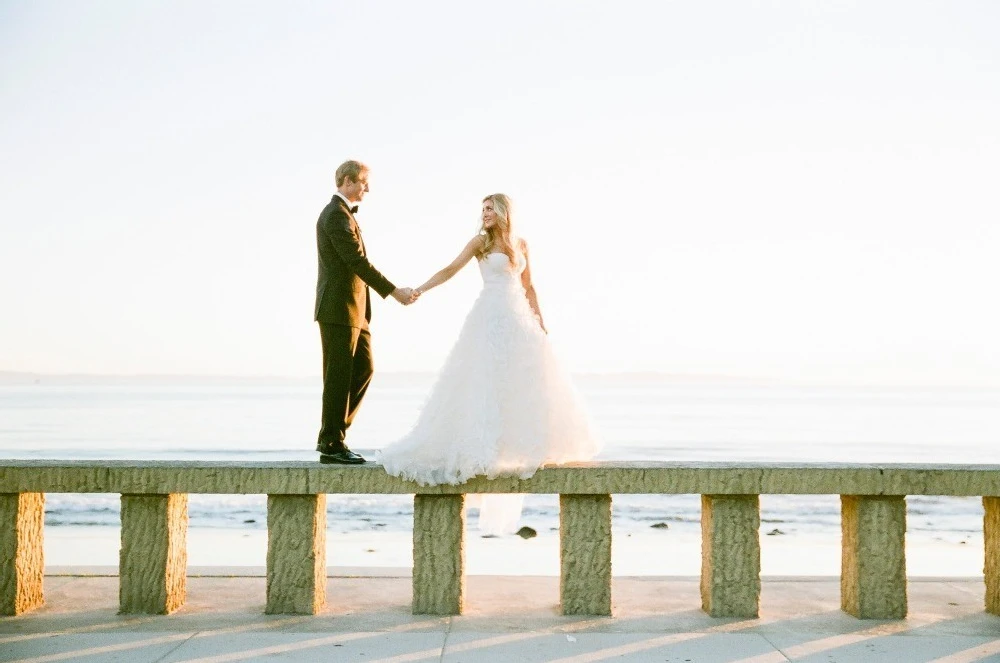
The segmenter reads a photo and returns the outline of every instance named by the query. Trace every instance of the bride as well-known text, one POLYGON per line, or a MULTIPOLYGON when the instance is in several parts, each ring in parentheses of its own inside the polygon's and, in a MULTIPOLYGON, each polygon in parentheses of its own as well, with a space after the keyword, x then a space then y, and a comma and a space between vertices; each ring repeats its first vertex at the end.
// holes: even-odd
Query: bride
MULTIPOLYGON (((447 282, 475 256, 482 274, 483 286, 411 432, 382 450, 380 459, 389 474, 415 481, 422 485, 459 484, 477 475, 529 477, 542 465, 591 459, 600 447, 569 377, 553 354, 531 280, 528 244, 513 234, 511 219, 511 201, 505 194, 494 194, 482 199, 482 227, 454 261, 416 289, 420 294, 447 282)), ((487 493, 480 504, 479 529, 496 535, 516 529, 524 496, 487 493)))

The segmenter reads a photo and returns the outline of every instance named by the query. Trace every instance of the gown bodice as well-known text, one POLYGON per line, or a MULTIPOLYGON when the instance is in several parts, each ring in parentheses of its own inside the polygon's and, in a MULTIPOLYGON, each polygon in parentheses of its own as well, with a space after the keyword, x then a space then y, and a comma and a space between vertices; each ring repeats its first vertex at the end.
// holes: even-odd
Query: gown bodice
POLYGON ((485 288, 491 285, 508 286, 512 284, 520 284, 520 276, 525 267, 525 260, 520 254, 516 254, 517 259, 516 264, 512 265, 507 255, 502 253, 489 253, 478 261, 485 288))

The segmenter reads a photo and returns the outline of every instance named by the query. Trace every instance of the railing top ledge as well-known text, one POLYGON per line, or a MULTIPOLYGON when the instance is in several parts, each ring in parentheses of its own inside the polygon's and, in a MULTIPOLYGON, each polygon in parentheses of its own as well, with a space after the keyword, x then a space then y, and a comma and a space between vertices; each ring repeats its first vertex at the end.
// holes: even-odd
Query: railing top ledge
POLYGON ((154 494, 158 493, 285 494, 346 493, 418 493, 433 494, 499 492, 585 494, 809 494, 1000 496, 1000 465, 807 463, 602 461, 541 468, 529 480, 504 477, 494 479, 476 478, 460 486, 422 486, 387 475, 378 463, 355 466, 331 466, 308 461, 157 461, 135 460, 0 460, 0 493, 37 492, 154 494))

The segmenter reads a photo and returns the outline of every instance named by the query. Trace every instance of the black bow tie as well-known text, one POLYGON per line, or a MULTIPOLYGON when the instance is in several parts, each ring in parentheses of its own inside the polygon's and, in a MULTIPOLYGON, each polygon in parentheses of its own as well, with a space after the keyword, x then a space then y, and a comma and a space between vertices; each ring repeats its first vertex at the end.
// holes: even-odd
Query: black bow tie
POLYGON ((349 210, 352 215, 357 213, 359 208, 358 207, 357 205, 350 207, 349 210))

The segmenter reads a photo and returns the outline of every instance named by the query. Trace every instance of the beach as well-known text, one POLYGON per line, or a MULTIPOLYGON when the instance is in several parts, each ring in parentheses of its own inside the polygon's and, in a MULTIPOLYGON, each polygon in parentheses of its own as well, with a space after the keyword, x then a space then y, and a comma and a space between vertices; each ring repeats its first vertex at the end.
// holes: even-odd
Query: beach
MULTIPOLYGON (((613 531, 613 574, 619 576, 698 576, 701 563, 701 538, 695 533, 682 534, 653 530, 633 533, 613 531)), ((559 537, 556 531, 540 531, 536 537, 523 539, 517 534, 485 539, 471 530, 466 538, 466 572, 470 575, 514 575, 559 576, 559 537)), ((327 566, 333 569, 373 569, 382 572, 408 573, 412 565, 412 540, 409 532, 333 531, 327 534, 327 566)), ((761 533, 761 573, 765 576, 834 576, 840 574, 840 536, 836 535, 769 535, 761 533)), ((188 531, 188 567, 265 567, 267 551, 267 532, 263 530, 242 530, 192 527, 188 531)), ((907 574, 912 577, 974 577, 983 574, 983 541, 981 533, 954 542, 922 536, 908 538, 906 550, 907 574)), ((45 562, 48 567, 94 566, 117 567, 120 541, 117 527, 49 527, 45 534, 45 562)))

